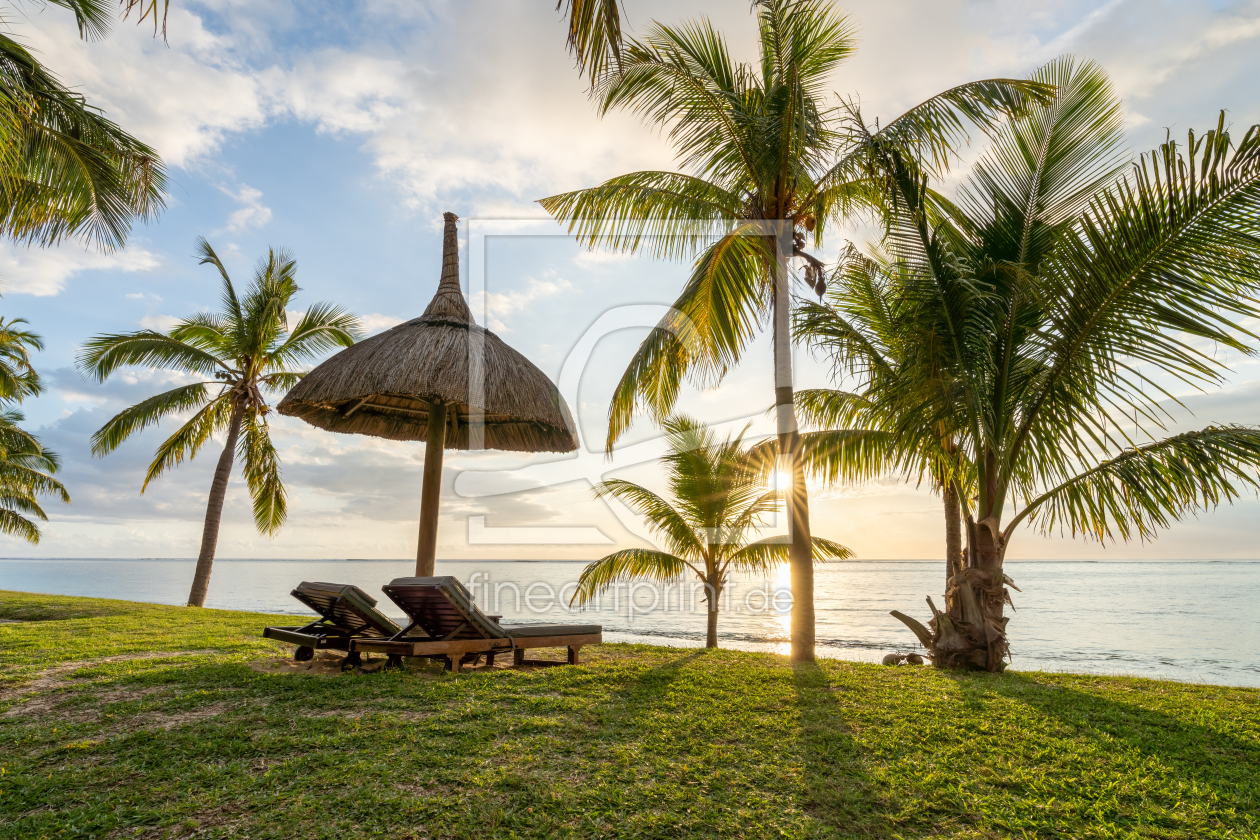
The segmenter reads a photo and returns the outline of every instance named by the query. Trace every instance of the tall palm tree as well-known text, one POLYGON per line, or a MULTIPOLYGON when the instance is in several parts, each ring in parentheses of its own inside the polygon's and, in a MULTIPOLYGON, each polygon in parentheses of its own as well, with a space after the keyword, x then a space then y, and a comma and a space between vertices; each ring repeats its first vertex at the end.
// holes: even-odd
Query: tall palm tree
MULTIPOLYGON (((882 418, 896 433, 901 454, 914 450, 934 456, 961 499, 966 527, 965 567, 950 579, 951 609, 935 613, 929 627, 897 613, 942 664, 1000 670, 1008 654, 1004 605, 1011 601, 1003 562, 1016 529, 1028 523, 1098 539, 1152 538, 1176 519, 1260 488, 1260 427, 1218 426, 1161 438, 1173 385, 1204 388, 1224 381, 1220 347, 1247 354, 1256 336, 1247 326, 1260 312, 1260 125, 1234 140, 1224 123, 1182 145, 1170 140, 1127 168, 1120 150, 1122 111, 1105 75, 1097 66, 1062 57, 1040 69, 1032 78, 1055 86, 1055 97, 1005 126, 951 203, 929 190, 929 178, 913 157, 877 147, 866 163, 885 186, 888 264, 865 263, 872 282, 885 283, 922 351, 902 358, 885 354, 868 325, 835 307, 812 307, 798 325, 806 337, 828 345, 838 366, 888 367, 892 374, 867 376, 859 395, 872 406, 851 412, 851 420, 882 418), (943 454, 942 421, 956 449, 943 454)), ((835 473, 858 471, 842 447, 809 446, 816 463, 835 473)))
MULTIPOLYGON (((65 86, 20 43, 0 32, 0 233, 17 241, 43 246, 53 245, 69 237, 79 237, 107 251, 123 246, 133 221, 151 219, 164 206, 165 168, 154 149, 134 138, 65 86)), ((74 12, 83 38, 101 37, 108 31, 113 5, 103 0, 46 0, 74 12)))
POLYGON ((169 416, 195 410, 193 416, 159 446, 141 489, 170 468, 193 458, 215 433, 226 434, 226 441, 215 471, 209 495, 200 552, 189 600, 191 606, 204 606, 228 481, 235 457, 242 459, 244 476, 252 496, 255 523, 260 532, 273 535, 286 518, 286 493, 266 417, 270 409, 264 393, 289 390, 304 374, 293 367, 335 348, 352 345, 360 333, 358 318, 329 303, 313 303, 290 330, 287 309, 299 288, 295 280, 296 263, 288 252, 272 250, 258 262, 251 285, 243 297, 239 297, 224 266, 204 237, 197 243, 201 263, 215 266, 222 280, 222 310, 218 313, 202 313, 181 321, 166 334, 151 330, 95 336, 87 341, 77 361, 81 371, 102 382, 122 366, 143 364, 212 378, 168 390, 120 412, 93 435, 93 455, 105 456, 134 434, 169 416))
POLYGON ((697 256, 689 279, 671 312, 643 341, 617 387, 609 412, 608 450, 644 406, 657 418, 670 414, 684 377, 706 386, 720 381, 768 321, 773 333, 776 413, 784 470, 793 476, 788 499, 793 600, 792 657, 812 660, 814 648, 813 584, 808 507, 793 400, 790 319, 790 260, 803 260, 806 285, 822 289, 822 262, 805 251, 806 241, 821 246, 829 226, 842 224, 854 210, 877 197, 881 187, 864 164, 875 148, 928 150, 939 168, 947 167, 953 145, 965 138, 964 122, 984 125, 1049 93, 1044 85, 1000 78, 961 85, 929 99, 870 136, 846 128, 856 110, 828 111, 823 104, 827 78, 855 49, 852 24, 824 0, 760 0, 754 4, 760 36, 760 63, 756 66, 732 62, 725 40, 706 19, 672 28, 657 24, 624 47, 616 72, 607 71, 595 86, 602 114, 617 106, 636 110, 648 123, 666 128, 685 172, 637 172, 611 179, 600 186, 543 199, 539 202, 586 245, 672 258, 697 256))
MULTIPOLYGON (((718 442, 712 431, 689 417, 669 417, 663 422, 668 450, 663 460, 671 499, 665 499, 648 489, 625 480, 607 480, 596 487, 596 496, 617 498, 642 515, 668 550, 630 549, 615 552, 585 567, 570 603, 585 604, 614 582, 642 579, 666 582, 694 575, 703 583, 707 605, 706 647, 716 648, 720 599, 731 572, 765 574, 788 559, 788 544, 776 537, 747 542, 749 534, 765 524, 764 517, 780 507, 782 493, 767 488, 754 451, 743 444, 743 433, 718 442)), ((812 537, 811 561, 852 558, 850 550, 827 539, 812 537)))

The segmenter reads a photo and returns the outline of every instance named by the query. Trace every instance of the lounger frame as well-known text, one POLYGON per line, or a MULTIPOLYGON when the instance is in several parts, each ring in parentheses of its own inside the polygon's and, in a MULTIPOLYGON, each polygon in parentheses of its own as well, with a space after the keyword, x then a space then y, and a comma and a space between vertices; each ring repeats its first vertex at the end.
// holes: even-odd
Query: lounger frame
POLYGON ((264 629, 263 637, 296 645, 295 658, 300 661, 310 659, 316 650, 335 650, 348 652, 347 662, 356 665, 361 657, 351 649, 352 639, 359 637, 389 637, 389 631, 398 629, 389 618, 375 610, 376 600, 366 593, 350 585, 303 582, 289 593, 319 615, 317 619, 301 626, 273 626, 264 629), (353 614, 355 622, 345 622, 337 612, 353 614), (364 603, 357 603, 347 594, 354 592, 364 603))
POLYGON ((439 578, 400 578, 383 587, 383 591, 412 619, 402 631, 388 639, 356 638, 351 641, 351 653, 385 653, 393 664, 405 656, 444 659, 448 670, 458 673, 463 665, 477 662, 483 654, 491 666, 497 654, 512 652, 514 665, 551 665, 578 664, 582 646, 602 643, 602 629, 594 625, 580 625, 588 629, 594 627, 598 632, 571 633, 546 636, 510 636, 511 629, 500 625, 498 616, 488 615, 473 603, 471 595, 456 578, 448 576, 439 578), (525 649, 563 647, 567 649, 566 662, 525 658, 525 649), (417 599, 413 596, 416 589, 433 591, 429 598, 417 599), (425 635, 411 635, 415 631, 425 635))
POLYGON ((438 658, 446 660, 447 669, 456 673, 470 660, 485 654, 489 665, 493 665, 496 654, 512 653, 514 665, 550 666, 579 664, 580 649, 585 645, 602 643, 602 633, 592 634, 510 638, 442 640, 430 638, 404 638, 391 640, 359 638, 351 640, 351 651, 365 653, 382 653, 394 657, 408 656, 438 658), (563 647, 567 648, 567 661, 525 659, 525 649, 563 647))

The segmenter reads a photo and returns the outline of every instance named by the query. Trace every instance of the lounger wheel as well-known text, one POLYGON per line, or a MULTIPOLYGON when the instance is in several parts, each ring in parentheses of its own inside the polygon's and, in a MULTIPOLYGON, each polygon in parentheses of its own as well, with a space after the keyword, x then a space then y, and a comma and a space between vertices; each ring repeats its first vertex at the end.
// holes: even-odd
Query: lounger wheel
POLYGON ((295 661, 310 661, 314 656, 314 648, 310 646, 299 646, 294 653, 294 657, 295 661))

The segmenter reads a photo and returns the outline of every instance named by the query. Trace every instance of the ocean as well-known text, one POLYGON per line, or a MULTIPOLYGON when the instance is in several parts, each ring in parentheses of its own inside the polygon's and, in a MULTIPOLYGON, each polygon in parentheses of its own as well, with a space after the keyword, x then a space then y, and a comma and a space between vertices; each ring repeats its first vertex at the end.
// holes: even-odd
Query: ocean
MULTIPOLYGON (((1007 571, 1018 587, 1009 625, 1013 669, 1131 675, 1240 686, 1260 686, 1260 561, 1007 561, 1007 571)), ((704 644, 705 604, 693 587, 642 585, 610 592, 584 611, 570 610, 566 603, 583 568, 582 561, 438 561, 438 574, 453 574, 470 586, 482 608, 517 623, 596 622, 605 626, 605 640, 688 646, 704 644)), ((908 652, 917 648, 913 634, 887 613, 894 608, 927 622, 926 595, 942 606, 943 561, 865 560, 817 566, 815 599, 819 656, 877 662, 888 652, 908 652)), ((392 578, 412 574, 412 560, 252 560, 222 559, 215 562, 207 607, 305 615, 308 611, 288 593, 301 580, 353 583, 380 598, 383 611, 399 618, 402 614, 379 590, 392 578)), ((181 604, 186 598, 196 561, 180 559, 13 559, 0 559, 0 589, 181 604)), ((719 621, 720 644, 725 647, 782 653, 788 650, 787 578, 785 568, 777 579, 731 581, 719 621)))

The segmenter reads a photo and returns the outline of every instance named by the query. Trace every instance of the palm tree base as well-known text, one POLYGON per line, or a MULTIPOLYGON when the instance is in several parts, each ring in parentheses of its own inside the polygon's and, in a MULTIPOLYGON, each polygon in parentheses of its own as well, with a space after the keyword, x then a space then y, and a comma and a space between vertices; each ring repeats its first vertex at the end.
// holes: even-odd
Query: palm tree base
POLYGON ((916 635, 937 668, 961 670, 980 670, 999 673, 1005 669, 1009 656, 1009 646, 1005 631, 1008 618, 1002 615, 1004 605, 1010 600, 1005 587, 1006 579, 999 571, 996 582, 991 583, 989 576, 977 569, 965 569, 951 580, 948 602, 953 606, 950 612, 938 611, 930 596, 926 599, 933 615, 926 626, 910 616, 895 610, 890 612, 916 635))

